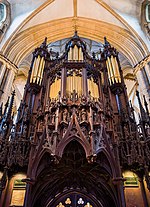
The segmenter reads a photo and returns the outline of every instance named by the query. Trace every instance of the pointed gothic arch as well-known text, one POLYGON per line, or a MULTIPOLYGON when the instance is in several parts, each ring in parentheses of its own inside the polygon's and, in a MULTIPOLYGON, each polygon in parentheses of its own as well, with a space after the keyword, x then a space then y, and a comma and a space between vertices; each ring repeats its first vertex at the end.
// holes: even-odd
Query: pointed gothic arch
MULTIPOLYGON (((92 206, 97 207, 110 207, 108 206, 116 207, 118 206, 117 199, 117 193, 109 175, 106 170, 102 169, 99 165, 95 163, 91 164, 87 162, 85 153, 84 149, 78 141, 74 140, 70 142, 66 146, 64 150, 62 158, 59 164, 56 165, 52 163, 46 166, 38 175, 36 179, 36 183, 32 187, 30 194, 31 198, 30 199, 31 203, 29 204, 34 207, 43 207, 56 206, 61 202, 65 204, 65 199, 69 198, 77 201, 78 197, 83 197, 87 203, 89 202, 92 206), (103 198, 107 195, 107 200, 103 198), (76 172, 79 175, 75 176, 76 172), (77 197, 75 195, 79 196, 77 197)), ((47 156, 51 156, 49 155, 45 154, 47 156)), ((75 207, 77 206, 74 204, 75 207)))

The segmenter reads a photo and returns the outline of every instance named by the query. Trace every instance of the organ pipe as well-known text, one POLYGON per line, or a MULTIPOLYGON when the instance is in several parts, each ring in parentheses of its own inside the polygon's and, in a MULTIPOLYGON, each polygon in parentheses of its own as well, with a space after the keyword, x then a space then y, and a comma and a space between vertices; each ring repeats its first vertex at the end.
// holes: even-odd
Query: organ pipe
POLYGON ((68 53, 68 61, 73 61, 71 60, 78 61, 83 61, 83 54, 81 46, 79 49, 75 44, 74 48, 70 47, 70 49, 68 53))
POLYGON ((118 78, 118 82, 121 82, 121 80, 119 68, 118 63, 116 57, 114 57, 116 69, 117 76, 118 78))
POLYGON ((73 48, 71 46, 70 49, 68 53, 68 61, 72 60, 73 58, 72 54, 73 56, 73 50, 72 52, 73 48))
POLYGON ((67 95, 69 95, 75 90, 78 94, 79 95, 83 94, 82 93, 82 77, 78 76, 77 76, 74 72, 72 76, 68 76, 67 78, 66 91, 67 95))
POLYGON ((93 78, 90 79, 92 80, 88 79, 88 91, 92 92, 91 93, 91 96, 95 98, 98 98, 99 96, 98 85, 95 83, 94 82, 93 78))
POLYGON ((73 51, 74 49, 73 56, 74 54, 73 59, 73 60, 77 61, 78 59, 78 48, 75 44, 73 51))
POLYGON ((41 82, 40 81, 40 77, 41 78, 40 76, 43 68, 43 65, 44 57, 42 57, 39 64, 37 76, 37 83, 41 82))
POLYGON ((116 83, 120 83, 121 82, 121 78, 120 76, 118 64, 116 59, 117 58, 112 56, 110 57, 111 58, 107 57, 106 66, 107 64, 108 78, 111 85, 116 83))
POLYGON ((60 90, 61 82, 61 81, 59 78, 58 80, 56 76, 54 83, 53 82, 50 88, 50 98, 56 98, 57 97, 60 90))
POLYGON ((41 58, 39 54, 38 57, 35 57, 32 69, 32 71, 30 79, 30 83, 34 83, 41 84, 42 79, 43 75, 44 68, 45 62, 44 57, 41 58))

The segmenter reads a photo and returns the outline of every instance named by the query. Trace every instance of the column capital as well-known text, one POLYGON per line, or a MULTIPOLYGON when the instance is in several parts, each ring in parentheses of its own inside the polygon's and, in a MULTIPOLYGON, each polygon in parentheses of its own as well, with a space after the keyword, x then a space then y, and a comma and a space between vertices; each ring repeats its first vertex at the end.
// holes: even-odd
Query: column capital
POLYGON ((11 69, 15 74, 17 73, 18 69, 17 65, 16 65, 11 61, 3 55, 1 53, 0 55, 0 60, 3 64, 7 66, 7 68, 11 69))
POLYGON ((150 61, 150 55, 147 56, 134 66, 134 74, 136 74, 139 70, 143 69, 143 66, 144 68, 146 64, 147 65, 150 61))

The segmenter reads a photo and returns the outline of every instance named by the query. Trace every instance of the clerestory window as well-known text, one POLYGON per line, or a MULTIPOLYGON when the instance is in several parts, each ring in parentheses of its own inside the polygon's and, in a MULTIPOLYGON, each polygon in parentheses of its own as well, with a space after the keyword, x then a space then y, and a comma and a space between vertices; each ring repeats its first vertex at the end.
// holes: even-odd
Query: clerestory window
POLYGON ((6 19, 6 5, 2 3, 0 3, 0 24, 2 24, 6 19))
POLYGON ((146 21, 149 22, 150 22, 150 4, 149 2, 146 6, 146 14, 145 12, 146 16, 146 21))

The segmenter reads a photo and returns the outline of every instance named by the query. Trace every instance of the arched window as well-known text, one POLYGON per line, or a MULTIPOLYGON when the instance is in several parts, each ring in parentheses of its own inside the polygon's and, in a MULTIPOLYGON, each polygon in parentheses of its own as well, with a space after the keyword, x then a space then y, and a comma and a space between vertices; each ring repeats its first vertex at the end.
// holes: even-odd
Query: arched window
POLYGON ((90 200, 85 197, 81 195, 77 195, 73 194, 74 195, 70 195, 70 196, 63 199, 62 200, 62 201, 58 203, 59 204, 55 206, 57 207, 93 207, 93 205, 90 200))
POLYGON ((0 3, 0 24, 1 24, 5 21, 6 17, 6 5, 2 3, 0 3))
POLYGON ((149 22, 150 22, 150 4, 149 2, 146 6, 146 13, 145 11, 146 17, 146 21, 149 22))
POLYGON ((51 202, 46 206, 48 207, 52 206, 57 207, 94 207, 98 206, 101 207, 102 205, 100 203, 96 201, 94 197, 90 197, 90 196, 83 193, 77 192, 79 191, 75 192, 76 191, 72 192, 71 192, 65 195, 60 196, 58 199, 56 197, 56 201, 52 202, 51 202))
POLYGON ((3 37, 10 24, 11 13, 10 8, 10 3, 6 0, 0 0, 0 42, 3 37))

